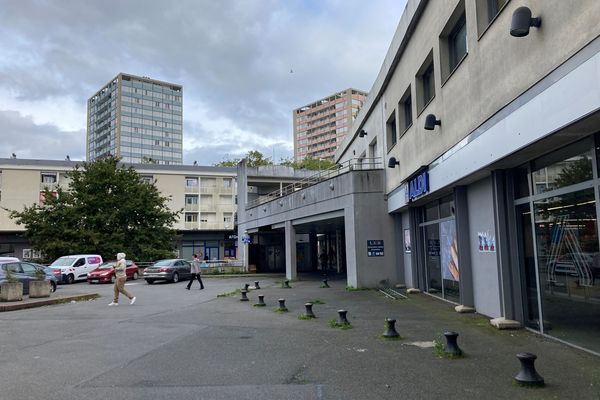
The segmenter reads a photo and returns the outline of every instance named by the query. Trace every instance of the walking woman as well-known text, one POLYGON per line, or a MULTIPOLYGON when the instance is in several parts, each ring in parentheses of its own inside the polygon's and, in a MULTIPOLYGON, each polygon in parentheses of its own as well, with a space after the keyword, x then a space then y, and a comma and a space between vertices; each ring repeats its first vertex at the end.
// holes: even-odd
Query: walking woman
POLYGON ((193 259, 191 265, 191 273, 192 275, 188 284, 186 288, 188 290, 190 290, 192 284, 195 278, 198 280, 201 286, 200 290, 204 289, 204 287, 200 274, 200 260, 197 255, 198 254, 193 254, 193 259))
POLYGON ((130 304, 132 305, 136 302, 136 297, 132 296, 124 287, 127 278, 126 271, 126 259, 125 261, 126 253, 117 253, 117 263, 113 266, 115 273, 116 279, 114 285, 114 294, 113 301, 107 305, 112 306, 118 306, 119 293, 121 293, 130 299, 130 304))

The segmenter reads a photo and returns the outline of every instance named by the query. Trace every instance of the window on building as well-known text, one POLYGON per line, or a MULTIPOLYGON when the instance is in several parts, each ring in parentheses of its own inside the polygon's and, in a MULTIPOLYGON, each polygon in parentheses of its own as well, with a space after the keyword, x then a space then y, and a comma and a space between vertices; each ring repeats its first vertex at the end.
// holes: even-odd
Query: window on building
POLYGON ((198 214, 196 213, 185 213, 185 222, 190 223, 198 222, 198 214))
POLYGON ((160 141, 159 140, 155 140, 155 143, 153 143, 157 146, 160 145, 160 141))
POLYGON ((43 183, 50 184, 57 183, 57 173, 55 172, 42 172, 41 175, 41 182, 43 183))
POLYGON ((446 81, 461 62, 467 56, 467 31, 464 0, 460 0, 446 24, 440 36, 440 61, 442 84, 446 81))
POLYGON ((431 102, 435 95, 434 65, 433 64, 433 52, 430 52, 428 56, 419 70, 416 77, 417 85, 417 105, 418 113, 421 113, 430 102, 431 102))
POLYGON ((389 118, 386 124, 387 143, 388 151, 396 144, 397 140, 397 134, 396 121, 395 110, 389 118))
POLYGON ((186 182, 186 187, 191 188, 198 187, 198 178, 196 177, 187 177, 185 178, 186 182))
POLYGON ((411 87, 409 86, 401 98, 398 105, 398 116, 399 120, 400 136, 401 136, 411 127, 413 122, 412 113, 412 104, 411 87))
POLYGON ((478 30, 479 36, 483 35, 487 28, 495 19, 498 14, 502 11, 509 0, 476 0, 476 9, 478 30))
POLYGON ((223 181, 223 187, 226 188, 231 188, 232 180, 230 179, 224 178, 223 181))
POLYGON ((198 196, 194 196, 186 195, 185 198, 185 204, 188 205, 197 205, 198 203, 198 196))

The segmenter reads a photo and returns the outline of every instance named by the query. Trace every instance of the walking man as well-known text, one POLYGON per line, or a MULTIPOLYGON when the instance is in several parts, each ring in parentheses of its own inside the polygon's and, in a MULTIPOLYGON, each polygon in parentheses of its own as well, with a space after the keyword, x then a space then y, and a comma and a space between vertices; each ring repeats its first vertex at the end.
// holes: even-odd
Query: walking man
POLYGON ((107 305, 112 306, 118 306, 119 293, 121 293, 130 299, 130 304, 132 305, 136 302, 136 297, 132 296, 124 287, 127 278, 126 271, 126 259, 125 261, 126 253, 117 253, 117 263, 113 266, 115 273, 116 279, 114 285, 114 294, 113 301, 107 305))
POLYGON ((197 255, 198 254, 193 254, 193 259, 191 265, 191 273, 192 275, 190 280, 187 286, 186 287, 187 290, 190 290, 192 284, 195 278, 198 280, 201 286, 200 290, 204 289, 204 287, 203 283, 201 279, 200 268, 200 260, 197 255))

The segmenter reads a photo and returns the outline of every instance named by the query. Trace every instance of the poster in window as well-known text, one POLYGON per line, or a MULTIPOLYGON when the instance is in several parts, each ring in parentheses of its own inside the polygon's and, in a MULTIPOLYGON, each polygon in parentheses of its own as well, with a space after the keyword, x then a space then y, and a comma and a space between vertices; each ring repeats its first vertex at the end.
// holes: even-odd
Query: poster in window
POLYGON ((442 271, 442 275, 443 279, 455 281, 459 282, 459 264, 456 234, 455 221, 445 221, 440 224, 440 239, 442 271))
POLYGON ((411 253, 412 247, 411 248, 411 243, 410 230, 408 229, 404 229, 404 247, 405 253, 411 253))

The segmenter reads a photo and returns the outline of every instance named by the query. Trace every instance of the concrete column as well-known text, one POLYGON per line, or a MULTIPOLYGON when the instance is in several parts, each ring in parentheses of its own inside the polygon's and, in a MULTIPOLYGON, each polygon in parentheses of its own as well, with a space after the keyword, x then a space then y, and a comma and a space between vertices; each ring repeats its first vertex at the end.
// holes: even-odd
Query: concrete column
POLYGON ((318 267, 318 254, 317 237, 315 232, 310 232, 309 235, 309 254, 310 260, 309 264, 311 267, 312 271, 317 271, 318 267))
POLYGON ((347 270, 347 284, 354 287, 358 287, 358 283, 357 258, 358 258, 357 249, 355 218, 353 210, 350 208, 345 210, 344 216, 345 232, 346 264, 347 270))
POLYGON ((297 262, 296 251, 296 234, 294 226, 292 225, 292 221, 285 221, 285 246, 286 268, 286 279, 294 280, 297 276, 297 262))

